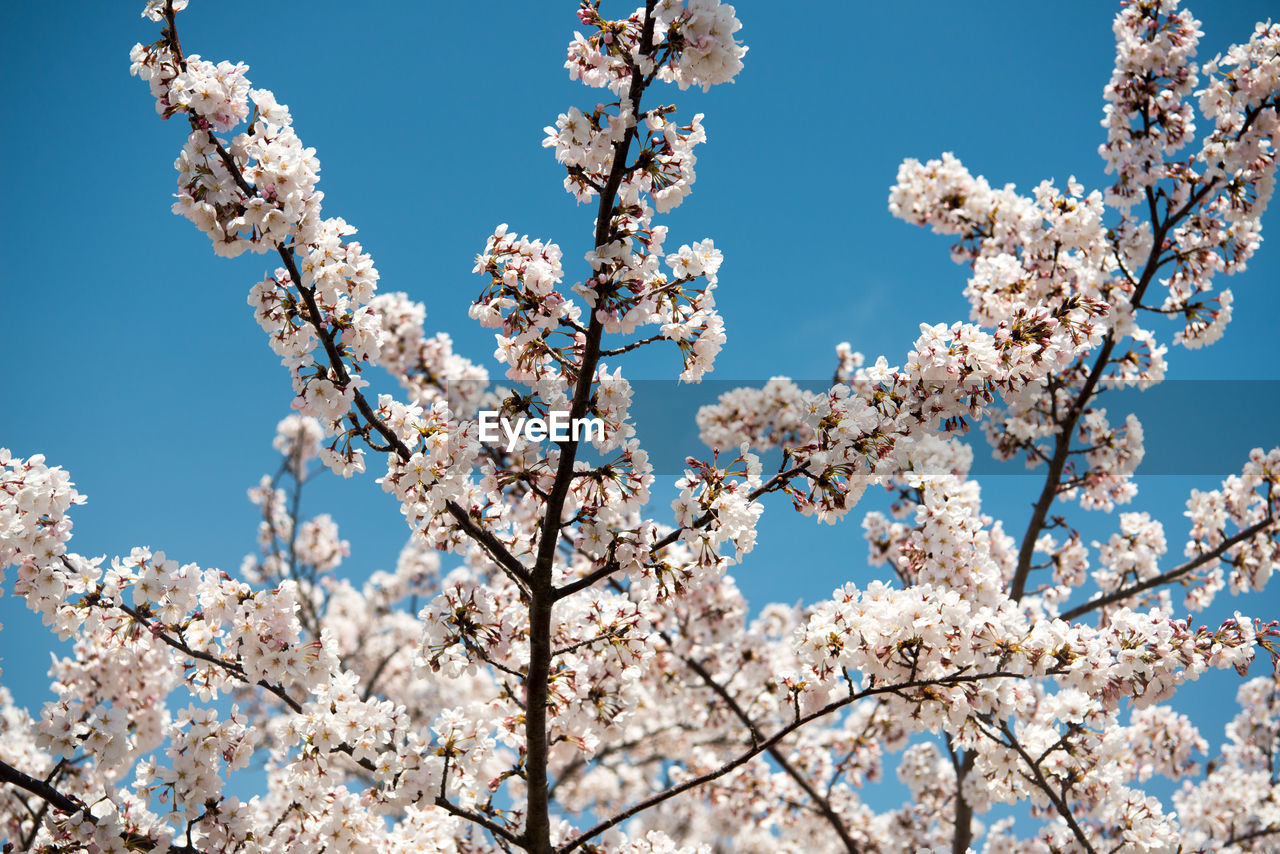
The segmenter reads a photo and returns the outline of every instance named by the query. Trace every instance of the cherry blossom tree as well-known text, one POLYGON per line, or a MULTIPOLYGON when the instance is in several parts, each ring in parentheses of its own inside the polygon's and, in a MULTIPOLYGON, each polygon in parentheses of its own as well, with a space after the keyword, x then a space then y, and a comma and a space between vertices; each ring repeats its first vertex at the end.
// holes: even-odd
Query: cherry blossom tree
POLYGON ((13 568, 13 591, 74 649, 53 664, 53 699, 33 719, 0 688, 0 819, 9 848, 53 852, 545 852, 808 851, 1162 852, 1275 850, 1280 834, 1280 676, 1242 680, 1226 745, 1203 767, 1208 742, 1169 700, 1210 667, 1246 671, 1280 636, 1278 625, 1240 615, 1213 626, 1178 614, 1207 608, 1218 594, 1261 591, 1277 562, 1280 449, 1254 451, 1218 489, 1191 493, 1182 555, 1148 512, 1118 512, 1113 536, 1090 546, 1071 522, 1071 504, 1108 513, 1134 501, 1144 432, 1136 417, 1107 412, 1108 391, 1162 382, 1166 351, 1153 322, 1176 320, 1171 344, 1195 350, 1223 336, 1233 299, 1218 277, 1241 270, 1260 244, 1260 220, 1274 187, 1280 91, 1280 25, 1260 25, 1246 43, 1197 66, 1198 22, 1172 0, 1126 2, 1115 20, 1116 67, 1106 92, 1104 157, 1116 183, 1102 191, 1042 182, 1029 197, 974 176, 953 156, 903 163, 888 203, 894 216, 954 238, 952 257, 969 268, 970 322, 923 327, 898 367, 838 346, 831 388, 813 393, 784 378, 727 393, 697 416, 703 440, 672 495, 652 494, 654 468, 634 429, 625 356, 642 347, 675 347, 684 383, 706 376, 727 336, 714 299, 722 256, 709 239, 669 247, 660 217, 690 194, 703 123, 662 100, 731 81, 746 57, 734 8, 717 0, 655 0, 616 20, 584 0, 565 68, 605 102, 564 112, 545 132, 569 193, 595 213, 593 242, 571 250, 497 226, 475 261, 481 284, 470 318, 496 331, 497 378, 424 328, 424 304, 386 290, 348 222, 323 214, 316 154, 295 135, 289 108, 248 81, 247 67, 186 52, 177 27, 186 0, 149 0, 144 11, 161 36, 130 54, 161 115, 187 126, 174 211, 206 233, 217 255, 268 254, 273 269, 249 290, 248 305, 292 379, 294 413, 278 424, 279 470, 249 491, 261 514, 257 553, 233 576, 140 547, 108 561, 71 552, 72 508, 84 501, 63 469, 0 450, 0 566, 13 568), (862 520, 879 581, 845 585, 812 605, 748 607, 727 570, 752 552, 764 496, 779 492, 815 521, 841 523, 869 486, 892 494, 892 510, 862 520), (377 477, 411 531, 396 568, 357 586, 337 572, 349 552, 332 515, 300 516, 303 486, 327 468, 344 477, 377 477), (1017 538, 984 511, 962 431, 979 425, 998 458, 1022 458, 1044 478, 1029 524, 1017 538), (478 413, 601 420, 604 435, 556 442, 482 442, 478 413), (859 794, 892 764, 913 798, 898 810, 876 811, 859 794), (256 757, 266 764, 265 789, 247 801, 227 792, 232 774, 256 757), (1170 810, 1142 787, 1155 775, 1181 781, 1170 810), (398 395, 367 392, 374 366, 399 382, 398 395), (982 821, 999 804, 1025 804, 1023 820, 982 821))

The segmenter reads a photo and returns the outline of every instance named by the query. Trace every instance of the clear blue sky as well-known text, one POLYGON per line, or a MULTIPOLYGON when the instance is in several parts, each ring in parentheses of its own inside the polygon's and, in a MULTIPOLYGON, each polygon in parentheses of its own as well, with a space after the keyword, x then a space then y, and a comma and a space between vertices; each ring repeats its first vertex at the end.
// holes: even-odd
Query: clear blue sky
MULTIPOLYGON (((113 555, 145 543, 178 559, 234 571, 253 546, 257 516, 244 491, 277 464, 270 439, 291 398, 289 382, 244 303, 249 287, 272 265, 262 256, 215 259, 204 236, 169 212, 184 125, 158 121, 146 86, 127 75, 129 47, 158 37, 158 27, 137 17, 141 2, 9 3, 0 9, 5 127, 0 146, 7 196, 0 217, 12 256, 3 267, 1 446, 66 467, 90 502, 75 513, 75 551, 113 555)), ((900 160, 954 151, 975 174, 1028 191, 1045 177, 1103 188, 1101 98, 1114 54, 1111 2, 926 4, 811 2, 794 8, 750 0, 737 4, 749 53, 737 82, 706 93, 668 89, 660 98, 707 117, 693 196, 669 218, 671 247, 710 236, 725 255, 717 298, 730 336, 713 378, 759 382, 778 373, 804 379, 829 376, 837 341, 900 364, 921 323, 966 320, 965 270, 949 262, 947 240, 890 218, 885 201, 900 160)), ((389 290, 405 290, 428 305, 428 329, 448 331, 463 354, 487 363, 493 338, 465 315, 480 284, 471 261, 496 223, 561 243, 572 280, 589 245, 593 213, 561 191, 562 170, 540 145, 543 129, 571 104, 589 108, 600 96, 567 80, 564 45, 576 27, 575 3, 380 3, 376 15, 334 0, 272 4, 195 0, 179 22, 187 52, 249 63, 251 81, 289 105, 304 143, 318 149, 326 213, 355 223, 389 290)), ((856 513, 838 528, 819 527, 772 502, 755 552, 735 574, 752 601, 816 599, 846 580, 870 580, 856 513)), ((1247 273, 1234 279, 1235 317, 1224 340, 1206 351, 1170 350, 1170 377, 1199 380, 1278 379, 1275 322, 1280 249, 1265 244, 1247 273)), ((307 494, 304 511, 333 513, 354 551, 345 569, 357 577, 391 566, 407 532, 395 506, 369 476, 352 483, 330 478, 307 494)), ((1184 540, 1183 502, 1189 486, 1212 486, 1257 444, 1280 444, 1274 418, 1255 418, 1253 435, 1205 436, 1188 427, 1184 452, 1194 458, 1212 440, 1235 462, 1216 478, 1148 477, 1134 506, 1164 519, 1174 552, 1184 540)), ((48 696, 44 673, 53 638, 10 595, 0 600, 2 679, 34 712, 48 696)), ((1203 22, 1202 60, 1245 38, 1275 9, 1270 2, 1202 2, 1189 6, 1203 22)), ((1017 534, 1024 525, 1035 480, 1005 475, 983 482, 987 508, 1017 534)), ((677 363, 668 357, 621 363, 632 378, 666 378, 677 363)), ((1276 595, 1224 602, 1253 616, 1277 616, 1276 595)), ((1220 743, 1223 713, 1206 704, 1195 712, 1212 744, 1220 743)), ((1184 705, 1235 682, 1215 675, 1184 693, 1184 705)), ((1088 536, 1105 538, 1115 524, 1075 513, 1088 536)), ((1264 219, 1265 236, 1278 227, 1275 211, 1264 219)))

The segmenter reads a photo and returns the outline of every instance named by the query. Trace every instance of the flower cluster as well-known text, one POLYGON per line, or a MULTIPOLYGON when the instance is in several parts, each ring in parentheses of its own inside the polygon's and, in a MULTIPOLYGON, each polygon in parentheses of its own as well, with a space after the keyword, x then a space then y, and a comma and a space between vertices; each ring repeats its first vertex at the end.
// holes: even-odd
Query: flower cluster
POLYGON ((71 507, 84 502, 63 470, 0 450, 0 568, 17 567, 13 591, 72 647, 52 661, 52 696, 36 719, 0 691, 0 833, 31 851, 597 852, 601 854, 930 850, 1012 852, 1263 851, 1280 835, 1280 676, 1244 681, 1221 756, 1170 699, 1211 668, 1248 673, 1260 649, 1276 651, 1280 627, 1236 615, 1204 625, 1176 617, 1170 588, 1184 586, 1189 608, 1207 608, 1220 590, 1261 591, 1280 559, 1280 450, 1253 450, 1241 473, 1191 497, 1181 565, 1172 528, 1141 509, 1119 514, 1114 534, 1088 543, 1068 515, 1135 502, 1144 426, 1103 399, 1109 387, 1148 387, 1165 379, 1167 346, 1146 321, 1174 318, 1173 341, 1194 348, 1222 336, 1234 298, 1212 282, 1251 258, 1274 180, 1280 84, 1280 26, 1260 25, 1250 41, 1197 68, 1198 22, 1171 0, 1127 2, 1116 20, 1117 64, 1106 90, 1104 157, 1117 182, 1105 192, 1044 181, 1026 195, 970 174, 953 155, 903 163, 888 202, 894 216, 954 238, 953 259, 968 266, 969 322, 925 324, 898 367, 839 345, 831 384, 810 390, 784 377, 727 393, 697 416, 711 459, 688 458, 670 500, 661 497, 632 412, 634 389, 619 365, 635 349, 674 342, 685 383, 710 373, 727 337, 716 305, 723 255, 710 238, 679 244, 657 219, 690 197, 705 125, 645 100, 651 85, 706 88, 735 79, 745 53, 734 8, 715 0, 655 0, 617 21, 583 0, 565 68, 611 101, 565 111, 545 133, 571 195, 597 211, 590 245, 577 252, 497 226, 474 263, 483 283, 469 316, 493 332, 507 388, 425 328, 426 306, 403 293, 378 293, 378 272, 345 220, 322 216, 316 156, 295 134, 291 110, 247 80, 247 66, 182 53, 174 19, 185 0, 148 0, 142 15, 166 26, 161 41, 132 50, 132 72, 148 83, 160 115, 187 122, 174 209, 209 236, 218 255, 274 251, 281 264, 250 289, 249 306, 292 378, 294 412, 276 426, 279 469, 248 491, 261 513, 256 548, 234 576, 142 546, 110 560, 70 553, 71 507), (893 578, 848 580, 818 603, 751 607, 727 570, 753 551, 771 492, 824 522, 840 521, 870 484, 886 488, 890 509, 863 517, 871 564, 893 578), (347 477, 364 471, 366 451, 385 456, 382 490, 394 495, 412 531, 393 569, 341 578, 351 550, 332 514, 302 515, 302 490, 327 467, 347 477), (1023 457, 1046 478, 1020 542, 983 507, 972 448, 955 437, 980 420, 997 458, 1023 457), (495 443, 477 428, 482 408, 514 420, 562 411, 603 421, 602 437, 495 443), (912 800, 888 811, 859 791, 895 771, 912 800), (250 761, 262 766, 266 789, 246 802, 226 794, 250 761), (1038 824, 977 819, 997 805, 1021 803, 1038 824), (1183 781, 1170 806, 1141 787, 1156 776, 1183 781), (390 374, 403 395, 366 393, 374 366, 390 374), (1210 128, 1195 154, 1195 105, 1210 128), (757 453, 775 449, 782 462, 767 474, 757 453))
POLYGON ((83 503, 84 499, 74 488, 67 472, 58 467, 46 466, 44 455, 36 455, 26 460, 14 458, 8 449, 0 448, 0 530, 4 534, 0 544, 0 570, 9 565, 53 560, 66 553, 66 542, 70 539, 72 524, 67 512, 72 505, 83 503))

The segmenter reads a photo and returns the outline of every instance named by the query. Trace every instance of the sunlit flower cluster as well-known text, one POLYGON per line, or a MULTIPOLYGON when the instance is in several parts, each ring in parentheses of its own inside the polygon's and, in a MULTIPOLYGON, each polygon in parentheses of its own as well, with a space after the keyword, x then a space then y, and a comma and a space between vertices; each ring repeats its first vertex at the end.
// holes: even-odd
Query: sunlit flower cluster
POLYGON ((725 257, 712 239, 672 240, 659 218, 691 196, 704 115, 683 119, 653 94, 732 82, 746 55, 735 8, 715 0, 656 0, 617 20, 584 0, 564 67, 606 103, 570 108, 544 130, 568 192, 595 213, 590 243, 574 247, 496 226, 474 261, 481 285, 468 314, 493 333, 502 386, 425 325, 427 306, 402 292, 378 293, 378 271, 345 220, 323 216, 316 152, 297 138, 290 109, 248 81, 247 66, 182 53, 175 26, 185 0, 148 0, 142 16, 164 26, 160 41, 132 49, 132 72, 148 83, 159 114, 186 122, 174 210, 209 237, 217 254, 272 253, 280 260, 248 293, 254 317, 292 378, 292 412, 276 428, 277 469, 247 490, 259 514, 255 549, 233 575, 142 546, 110 559, 71 552, 72 509, 85 501, 62 469, 0 449, 0 569, 13 568, 11 589, 68 646, 51 662, 51 699, 30 715, 0 686, 0 833, 24 851, 377 852, 652 854, 964 851, 995 853, 1267 851, 1280 836, 1280 675, 1259 675, 1280 629, 1237 612, 1193 622, 1177 609, 1206 610, 1218 594, 1262 591, 1280 559, 1280 449, 1255 449, 1237 474, 1187 500, 1188 533, 1140 508, 1119 514, 1098 540, 1078 529, 1072 514, 1136 504, 1144 425, 1104 396, 1112 387, 1149 387, 1166 379, 1167 339, 1194 349, 1223 336, 1234 298, 1212 279, 1241 270, 1260 243, 1260 220, 1275 183, 1280 27, 1260 24, 1249 42, 1198 68, 1199 23, 1172 0, 1125 2, 1114 24, 1118 60, 1103 97, 1108 190, 1042 181, 1028 196, 973 175, 952 155, 903 162, 888 201, 894 216, 953 238, 952 258, 968 267, 969 322, 925 324, 895 365, 839 344, 831 383, 808 389, 785 377, 726 393, 696 417, 707 452, 688 456, 673 489, 660 490, 633 411, 637 391, 621 364, 639 348, 674 351, 673 377, 695 383, 711 372, 728 338, 715 301, 733 290, 725 257), (818 602, 751 606, 728 571, 757 549, 761 517, 781 493, 802 514, 837 523, 871 487, 887 489, 890 508, 863 516, 872 577, 841 562, 839 587, 818 602), (303 514, 303 490, 327 469, 349 478, 365 472, 366 458, 410 527, 396 566, 353 579, 343 511, 303 514), (1045 479, 1020 540, 985 508, 972 448, 957 439, 977 423, 998 459, 1022 458, 1045 479), (1213 669, 1247 675, 1220 754, 1178 702, 1179 690, 1213 669), (602 437, 492 442, 478 428, 481 410, 515 420, 561 412, 602 421, 602 437), (911 794, 896 810, 861 790, 893 774, 911 794), (1157 776, 1181 782, 1170 802, 1143 788, 1157 776), (985 816, 1000 805, 1020 805, 1029 820, 985 816), (1196 99, 1207 128, 1197 150, 1196 99))

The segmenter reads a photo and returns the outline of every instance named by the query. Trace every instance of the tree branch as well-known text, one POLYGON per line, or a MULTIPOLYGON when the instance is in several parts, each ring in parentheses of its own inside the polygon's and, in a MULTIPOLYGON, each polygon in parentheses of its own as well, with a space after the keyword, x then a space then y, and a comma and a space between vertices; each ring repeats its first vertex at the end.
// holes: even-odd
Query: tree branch
MULTIPOLYGON (((568 597, 618 572, 621 568, 617 561, 611 559, 602 566, 587 575, 559 587, 553 592, 557 601, 568 597)), ((805 472, 807 464, 801 464, 784 471, 778 472, 770 480, 747 495, 747 501, 754 501, 766 494, 783 487, 793 478, 805 472)), ((658 540, 650 549, 650 557, 655 559, 658 552, 677 541, 684 530, 698 530, 709 524, 715 518, 711 512, 706 512, 696 519, 687 527, 677 528, 658 540)))
MULTIPOLYGON (((861 850, 852 838, 843 820, 832 807, 828 798, 819 793, 806 777, 795 767, 775 744, 766 749, 770 756, 813 802, 815 810, 825 818, 839 837, 849 854, 857 854, 861 850)), ((678 653, 666 633, 660 630, 659 634, 676 655, 701 678, 705 685, 713 691, 729 709, 747 728, 755 745, 766 740, 764 735, 749 715, 723 685, 711 676, 703 664, 693 657, 678 653)))
POLYGON ((438 795, 433 802, 437 806, 456 816, 482 827, 498 838, 514 844, 523 846, 523 840, 510 830, 496 823, 473 811, 457 806, 442 795, 438 795))
POLYGON ((1097 854, 1075 818, 1065 799, 1065 787, 1061 795, 1053 790, 1040 768, 1039 762, 1043 760, 1033 760, 1016 738, 1006 722, 1000 722, 1000 730, 1007 737, 1007 742, 997 738, 979 723, 979 731, 997 743, 1010 747, 1015 750, 1031 770, 1033 775, 1022 775, 1043 791, 1058 812, 1064 819, 1080 844, 1089 854, 1097 854))
MULTIPOLYGON (((1108 332, 1082 388, 1061 421, 1054 439, 1054 449, 1041 493, 1034 507, 1020 546, 1016 570, 1010 585, 1010 598, 1019 602, 1025 592, 1025 586, 1031 567, 1035 544, 1044 526, 1049 510, 1057 496, 1077 423, 1087 407, 1107 366, 1118 339, 1114 330, 1108 332)), ((1175 221, 1171 219, 1161 223, 1154 223, 1153 241, 1143 273, 1130 298, 1130 304, 1139 302, 1156 273, 1158 259, 1165 237, 1175 221)), ((1152 196, 1148 188, 1147 195, 1152 196)))
MULTIPOLYGON (((309 322, 322 343, 331 367, 341 384, 350 384, 350 375, 327 327, 323 324, 313 291, 304 287, 290 246, 277 244, 276 249, 307 309, 309 322)), ((528 586, 527 570, 488 529, 476 523, 464 509, 451 500, 445 506, 462 529, 485 550, 495 562, 523 588, 528 586)), ((402 460, 408 460, 412 455, 410 450, 377 415, 357 388, 353 393, 357 409, 368 424, 378 431, 402 460)), ((192 130, 204 130, 224 166, 246 197, 258 196, 257 189, 248 183, 235 161, 210 130, 204 128, 191 116, 192 130)), ((179 63, 185 65, 170 1, 166 7, 167 28, 164 35, 179 63)))
MULTIPOLYGON (((83 814, 86 821, 96 824, 97 820, 90 812, 86 804, 61 792, 51 785, 43 781, 35 779, 0 760, 0 781, 35 795, 64 815, 83 814)), ((150 851, 157 847, 157 842, 144 834, 132 833, 125 833, 121 835, 130 850, 150 851)), ((200 850, 190 846, 170 846, 167 850, 173 854, 204 854, 200 850)), ((39 826, 37 821, 36 833, 39 826)))
POLYGON ((646 798, 579 834, 557 850, 557 854, 569 854, 593 838, 639 813, 678 795, 724 776, 764 752, 801 727, 864 698, 884 694, 894 694, 907 690, 932 686, 961 684, 989 679, 1014 677, 1021 678, 1021 674, 1003 671, 995 671, 988 673, 970 674, 958 673, 936 679, 915 680, 891 685, 874 686, 848 695, 806 715, 797 716, 795 720, 733 759, 713 770, 670 787, 646 798))
MULTIPOLYGON (((564 504, 573 479, 578 442, 572 438, 559 444, 560 454, 553 484, 545 502, 535 561, 530 581, 529 612, 530 656, 526 684, 526 779, 528 790, 526 829, 522 845, 532 854, 551 853, 548 776, 547 697, 552 655, 552 611, 557 598, 552 576, 564 504)), ((598 250, 610 241, 616 196, 627 171, 626 155, 637 130, 633 122, 614 145, 611 172, 600 196, 593 246, 598 250)), ((595 370, 599 360, 603 323, 593 310, 586 332, 570 409, 570 421, 584 417, 590 402, 595 370)), ((653 12, 657 0, 647 0, 638 48, 640 57, 652 54, 655 23, 653 12)), ((646 83, 638 67, 632 64, 628 99, 633 117, 639 115, 639 107, 646 83)))
POLYGON ((952 747, 950 734, 946 736, 946 744, 948 751, 952 753, 952 759, 956 775, 952 850, 953 854, 964 854, 968 851, 973 838, 972 822, 973 816, 973 808, 963 796, 963 786, 966 779, 973 770, 977 753, 975 749, 964 750, 961 758, 956 756, 952 747))
POLYGON ((1269 516, 1226 539, 1215 548, 1202 554, 1178 567, 1147 580, 1090 600, 1062 614, 1061 619, 1071 621, 1089 612, 1154 588, 1177 580, 1205 564, 1219 557, 1233 546, 1249 539, 1277 523, 1273 517, 1269 516))

